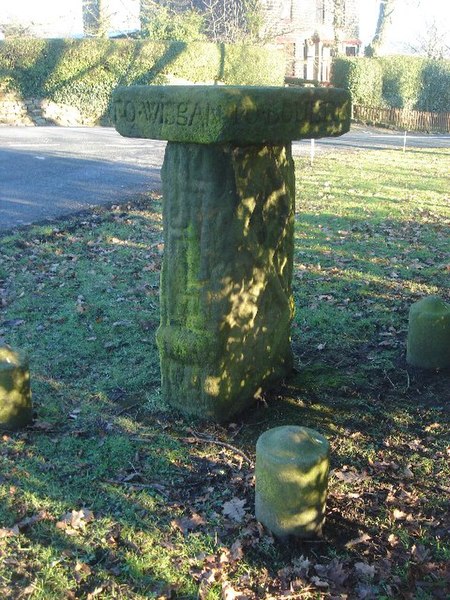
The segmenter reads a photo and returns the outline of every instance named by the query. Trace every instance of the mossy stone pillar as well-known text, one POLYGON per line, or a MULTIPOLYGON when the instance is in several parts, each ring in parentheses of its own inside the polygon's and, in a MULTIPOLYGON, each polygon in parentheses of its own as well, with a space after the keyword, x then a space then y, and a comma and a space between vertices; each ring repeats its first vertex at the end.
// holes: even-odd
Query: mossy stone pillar
POLYGON ((294 168, 291 153, 291 141, 295 139, 339 135, 349 130, 350 108, 349 94, 344 90, 208 86, 135 86, 116 90, 113 97, 113 117, 118 131, 125 136, 168 140, 162 173, 165 249, 161 280, 161 323, 157 336, 161 359, 162 393, 169 403, 187 413, 220 421, 225 420, 249 405, 264 388, 288 374, 292 367, 290 328, 293 312, 292 288, 294 205, 294 168))
POLYGON ((450 307, 440 298, 436 296, 431 296, 422 299, 411 306, 409 314, 409 322, 407 342, 407 362, 412 365, 426 369, 450 368, 450 307))
POLYGON ((256 447, 256 458, 255 475, 256 479, 255 502, 255 517, 278 537, 284 538, 290 536, 306 538, 320 534, 325 517, 325 508, 327 492, 329 465, 329 443, 321 434, 309 428, 297 426, 282 426, 268 430, 259 437, 256 447))
POLYGON ((26 357, 22 352, 14 351, 8 346, 0 346, 0 429, 13 430, 18 429, 27 425, 32 421, 32 410, 30 380, 28 361, 26 357))

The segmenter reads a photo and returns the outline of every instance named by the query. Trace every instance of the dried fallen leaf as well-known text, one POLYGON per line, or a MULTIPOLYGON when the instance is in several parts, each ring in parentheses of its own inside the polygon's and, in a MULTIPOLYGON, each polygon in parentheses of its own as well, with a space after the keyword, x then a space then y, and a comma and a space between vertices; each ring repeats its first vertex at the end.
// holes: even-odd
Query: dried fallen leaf
POLYGON ((85 563, 81 562, 77 562, 74 569, 74 577, 78 584, 79 583, 84 579, 90 575, 91 575, 91 568, 85 563))
POLYGON ((194 512, 191 517, 183 517, 179 519, 175 519, 171 521, 172 526, 178 529, 185 535, 190 531, 193 531, 199 527, 205 525, 206 523, 205 519, 200 515, 194 512))
POLYGON ((403 477, 407 479, 414 479, 414 474, 412 470, 411 470, 409 466, 405 467, 402 473, 403 477))
POLYGON ((366 472, 359 473, 353 470, 347 470, 345 467, 341 470, 333 470, 332 473, 337 479, 346 483, 350 483, 354 482, 363 481, 369 478, 366 472))
POLYGON ((311 561, 302 555, 298 558, 293 558, 293 570, 297 576, 305 577, 308 573, 309 569, 311 565, 311 561))
POLYGON ((430 554, 429 550, 425 548, 426 547, 421 544, 417 544, 419 545, 413 545, 412 549, 411 550, 411 556, 416 563, 420 564, 425 562, 430 559, 430 554))
POLYGON ((357 562, 354 566, 355 575, 361 579, 368 580, 372 579, 375 575, 375 567, 366 563, 362 562, 357 562))
POLYGON ((312 578, 311 576, 311 582, 317 587, 321 589, 325 589, 329 587, 329 583, 326 581, 322 580, 318 577, 317 576, 313 576, 312 578))
POLYGON ((36 586, 35 582, 33 582, 27 586, 23 589, 22 594, 24 596, 28 596, 32 594, 36 591, 36 586))
POLYGON ((243 558, 243 556, 242 541, 238 538, 232 545, 230 549, 230 557, 232 561, 237 561, 243 558))
POLYGON ((243 593, 236 591, 227 580, 222 583, 222 600, 249 600, 249 596, 243 593))
POLYGON ((404 512, 398 509, 394 509, 392 514, 395 521, 396 520, 402 520, 406 518, 407 514, 404 512))
POLYGON ((359 537, 351 540, 345 544, 345 548, 349 549, 356 545, 364 543, 368 543, 371 539, 370 535, 364 533, 359 537))
POLYGON ((45 519, 51 519, 51 516, 44 510, 31 516, 23 519, 15 524, 10 528, 0 528, 0 538, 10 537, 18 535, 22 529, 25 529, 36 523, 45 519))
POLYGON ((439 423, 435 422, 425 427, 424 429, 426 432, 430 432, 439 429, 441 429, 442 425, 439 423))
POLYGON ((379 590, 375 586, 365 583, 361 583, 355 588, 356 596, 357 600, 375 600, 379 597, 378 592, 379 590))
POLYGON ((399 538, 394 534, 391 533, 388 538, 388 541, 391 547, 393 547, 397 546, 399 542, 399 538))
POLYGON ((329 564, 325 565, 316 564, 314 568, 321 579, 325 579, 339 586, 343 584, 348 577, 348 573, 344 569, 344 565, 335 557, 329 564))
POLYGON ((233 520, 238 523, 241 523, 245 515, 245 511, 244 506, 246 503, 245 499, 242 500, 234 496, 230 501, 224 503, 222 511, 223 515, 233 520))
POLYGON ((31 428, 43 431, 49 431, 53 429, 54 425, 51 423, 45 421, 39 420, 35 420, 31 428))
POLYGON ((20 532, 18 527, 16 526, 18 525, 15 525, 11 528, 0 528, 0 539, 2 538, 11 537, 17 535, 19 535, 20 532))
POLYGON ((88 593, 87 596, 87 600, 91 600, 96 597, 100 595, 104 588, 103 586, 97 586, 93 591, 88 593))
POLYGON ((26 517, 15 525, 20 529, 25 529, 29 527, 34 524, 43 520, 51 520, 52 518, 47 511, 43 510, 35 514, 30 517, 26 517))
POLYGON ((75 534, 79 530, 84 530, 87 523, 94 520, 94 516, 92 511, 83 508, 79 511, 73 510, 69 512, 62 516, 60 520, 56 523, 56 527, 59 529, 65 530, 67 534, 71 535, 75 534))

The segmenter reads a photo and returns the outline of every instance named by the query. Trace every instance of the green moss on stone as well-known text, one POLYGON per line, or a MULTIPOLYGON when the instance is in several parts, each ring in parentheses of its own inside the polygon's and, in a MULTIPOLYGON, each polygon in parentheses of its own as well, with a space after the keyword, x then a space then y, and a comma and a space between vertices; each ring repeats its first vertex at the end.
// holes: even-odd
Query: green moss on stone
POLYGON ((136 86, 118 88, 114 94, 113 119, 121 135, 168 140, 162 172, 164 207, 165 252, 161 280, 161 324, 156 336, 161 358, 162 392, 167 401, 187 413, 220 421, 229 418, 247 406, 267 387, 289 373, 292 368, 290 329, 294 307, 292 292, 294 205, 294 173, 290 142, 294 139, 339 135, 348 131, 350 122, 350 99, 347 91, 332 89, 306 89, 240 86, 136 86))
POLYGON ((228 418, 250 404, 263 388, 289 373, 292 367, 292 354, 290 344, 290 326, 293 314, 293 305, 291 285, 293 256, 294 194, 293 166, 289 147, 214 145, 168 143, 162 173, 163 184, 165 248, 161 284, 161 324, 157 336, 161 359, 162 392, 168 402, 187 413, 220 421, 228 418))
POLYGON ((412 365, 426 369, 446 368, 450 367, 450 308, 440 297, 430 296, 415 303, 410 307, 407 346, 407 362, 412 365))
POLYGON ((30 381, 28 361, 24 354, 19 352, 13 351, 9 346, 0 346, 0 429, 14 430, 25 426, 32 421, 32 411, 30 381))
POLYGON ((255 510, 256 518, 278 537, 285 537, 291 535, 301 537, 310 537, 320 533, 324 522, 329 466, 329 442, 317 432, 309 428, 296 426, 283 426, 271 429, 262 434, 258 440, 256 448, 256 462, 255 473, 256 477, 255 510))
POLYGON ((341 135, 349 130, 351 111, 350 95, 347 91, 333 88, 300 88, 233 86, 192 86, 134 86, 117 88, 113 95, 112 119, 118 131, 124 136, 203 144, 226 143, 246 144, 283 143, 297 139, 341 135))

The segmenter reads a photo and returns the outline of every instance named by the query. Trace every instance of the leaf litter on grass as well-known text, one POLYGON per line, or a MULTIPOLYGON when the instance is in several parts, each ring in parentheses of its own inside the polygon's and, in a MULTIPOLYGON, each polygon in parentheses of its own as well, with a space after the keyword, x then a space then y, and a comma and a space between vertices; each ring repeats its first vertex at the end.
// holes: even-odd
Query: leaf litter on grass
POLYGON ((158 289, 162 250, 160 199, 156 196, 134 203, 2 237, 0 260, 1 336, 9 343, 30 351, 36 422, 29 430, 4 436, 0 452, 0 592, 3 597, 60 598, 64 597, 135 598, 447 598, 450 584, 449 559, 450 438, 448 434, 449 374, 423 373, 406 365, 404 358, 408 306, 429 292, 447 295, 449 207, 441 160, 423 162, 423 156, 408 152, 399 166, 398 154, 379 152, 368 155, 342 153, 321 158, 313 169, 300 164, 293 291, 297 307, 292 336, 297 372, 230 426, 205 425, 194 437, 192 426, 159 402, 159 362, 154 339, 159 309, 158 289), (314 427, 331 439, 332 459, 327 517, 322 539, 278 543, 254 518, 254 443, 267 427, 292 423, 314 427))

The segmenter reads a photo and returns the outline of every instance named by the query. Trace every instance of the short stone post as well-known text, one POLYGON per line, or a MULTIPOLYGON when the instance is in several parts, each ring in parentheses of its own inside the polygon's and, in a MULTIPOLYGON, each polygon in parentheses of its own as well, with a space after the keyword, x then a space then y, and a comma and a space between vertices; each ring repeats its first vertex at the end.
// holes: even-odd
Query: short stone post
POLYGON ((28 361, 24 354, 13 350, 7 346, 0 346, 0 429, 14 430, 28 425, 32 420, 32 410, 30 380, 28 361))
POLYGON ((426 369, 450 368, 450 307, 440 298, 436 296, 431 296, 422 299, 411 306, 409 316, 409 322, 407 342, 407 362, 414 366, 426 369))
POLYGON ((255 517, 276 536, 282 538, 293 536, 304 538, 313 537, 320 534, 324 523, 329 469, 329 443, 322 435, 309 428, 297 426, 282 426, 268 430, 259 437, 256 447, 256 459, 255 474, 256 480, 255 503, 255 517))
POLYGON ((165 248, 161 280, 161 323, 157 336, 161 360, 162 394, 169 403, 187 413, 220 421, 227 419, 250 404, 262 389, 288 374, 292 367, 290 328, 293 312, 292 288, 294 208, 294 168, 291 153, 291 140, 336 135, 349 131, 350 99, 345 90, 208 86, 135 86, 116 90, 113 97, 113 119, 119 132, 125 136, 168 140, 162 173, 165 248))

